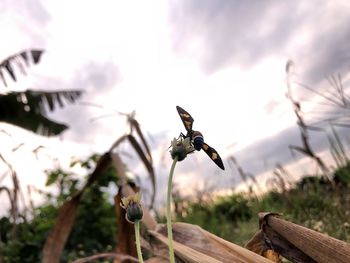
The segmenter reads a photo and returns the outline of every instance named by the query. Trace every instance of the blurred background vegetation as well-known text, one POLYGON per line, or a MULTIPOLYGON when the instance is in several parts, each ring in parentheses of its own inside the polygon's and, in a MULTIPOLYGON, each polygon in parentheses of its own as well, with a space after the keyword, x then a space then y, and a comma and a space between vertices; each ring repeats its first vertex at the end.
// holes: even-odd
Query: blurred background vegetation
MULTIPOLYGON (((174 196, 176 221, 186 222, 196 224, 213 233, 225 239, 243 246, 255 233, 258 229, 258 212, 267 211, 282 214, 284 218, 293 222, 327 234, 338 239, 350 242, 350 190, 350 164, 336 171, 334 179, 336 183, 336 191, 334 191, 331 184, 322 177, 314 176, 306 176, 289 189, 283 191, 281 187, 260 196, 253 195, 248 193, 236 194, 216 198, 212 198, 209 193, 203 193, 196 199, 189 199, 183 198, 178 194, 174 196)), ((10 216, 5 216, 0 219, 1 249, 1 255, 3 262, 40 262, 42 249, 49 232, 53 226, 60 206, 77 191, 78 180, 69 171, 55 170, 47 171, 48 181, 47 179, 48 191, 40 191, 45 201, 39 206, 33 207, 27 217, 21 216, 14 225, 10 216), (59 190, 58 194, 53 194, 49 187, 56 186, 59 190)), ((62 256, 62 262, 70 262, 79 258, 104 252, 112 252, 117 242, 116 237, 117 228, 114 204, 110 200, 109 196, 108 185, 118 179, 114 169, 110 169, 86 191, 80 204, 77 217, 62 256)), ((87 169, 96 163, 96 154, 87 160, 77 163, 87 169)), ((165 222, 163 215, 158 215, 159 222, 165 222)))
MULTIPOLYGON (((210 191, 202 191, 193 197, 184 197, 180 191, 173 191, 175 221, 187 222, 198 225, 210 232, 232 242, 243 245, 251 238, 258 229, 258 212, 272 212, 282 214, 285 219, 348 242, 350 241, 350 163, 344 146, 335 130, 327 137, 330 143, 330 151, 337 166, 332 172, 313 151, 309 143, 308 127, 305 123, 300 110, 300 103, 293 98, 289 89, 289 97, 296 115, 301 134, 302 146, 292 146, 291 150, 297 151, 313 159, 320 166, 322 173, 305 175, 298 182, 278 164, 270 181, 270 191, 263 194, 258 180, 252 175, 244 171, 233 157, 229 157, 237 169, 242 180, 250 191, 233 193, 223 196, 213 196, 210 191)), ((13 168, 0 153, 1 161, 8 166, 9 172, 0 178, 0 193, 3 199, 7 194, 10 206, 8 213, 0 218, 0 262, 41 262, 43 247, 56 221, 61 207, 81 194, 76 218, 61 257, 61 262, 71 262, 79 258, 104 252, 112 252, 120 241, 116 238, 119 230, 116 215, 116 205, 113 201, 112 186, 117 186, 118 176, 111 166, 101 172, 98 177, 93 177, 92 171, 103 157, 96 154, 84 160, 72 162, 71 167, 78 166, 85 171, 86 176, 80 178, 70 171, 59 168, 46 171, 47 181, 45 190, 31 189, 40 194, 42 201, 41 205, 34 205, 29 195, 30 206, 20 209, 18 205, 21 194, 20 182, 13 168), (1 182, 6 175, 12 176, 13 188, 1 185, 1 182)), ((47 109, 52 110, 57 106, 64 107, 63 100, 72 104, 82 95, 81 91, 36 92, 28 90, 21 92, 8 92, 0 95, 0 121, 13 124, 44 136, 57 135, 69 127, 47 118, 47 109)), ((151 155, 138 124, 133 117, 129 116, 131 131, 135 130, 141 139, 141 144, 130 133, 117 140, 116 145, 123 139, 128 139, 145 165, 155 188, 155 179, 151 155)), ((0 64, 0 68, 8 72, 14 82, 18 79, 12 65, 13 61, 24 68, 28 66, 30 55, 34 64, 38 63, 42 51, 34 50, 21 52, 6 59, 0 64)), ((344 94, 342 86, 334 84, 343 104, 347 109, 349 100, 344 94)), ((155 212, 159 222, 165 222, 164 216, 155 212)), ((4 86, 8 85, 3 78, 4 86)))
MULTIPOLYGON (((13 224, 10 216, 0 218, 1 249, 3 262, 40 262, 43 246, 48 235, 54 224, 58 214, 58 211, 64 202, 77 192, 79 183, 78 178, 69 172, 59 169, 51 171, 47 171, 47 191, 39 191, 44 200, 41 205, 32 208, 27 217, 21 215, 17 223, 13 224), (57 194, 52 194, 53 187, 59 190, 57 194)), ((114 170, 110 169, 94 184, 84 192, 84 196, 80 204, 75 224, 62 256, 62 262, 67 262, 84 256, 112 250, 116 243, 115 237, 116 229, 116 223, 114 206, 108 198, 107 188, 110 182, 116 180, 116 174, 114 170)), ((88 170, 96 164, 97 156, 95 155, 86 160, 73 165, 80 165, 86 169, 88 176, 88 170)))

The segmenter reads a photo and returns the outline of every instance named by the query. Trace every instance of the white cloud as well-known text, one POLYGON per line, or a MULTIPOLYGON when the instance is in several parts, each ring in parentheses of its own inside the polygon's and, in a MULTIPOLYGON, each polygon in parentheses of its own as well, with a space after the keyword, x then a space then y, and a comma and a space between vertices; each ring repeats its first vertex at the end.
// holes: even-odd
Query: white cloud
MULTIPOLYGON (((71 129, 64 134, 65 141, 76 155, 80 155, 80 147, 72 146, 78 141, 84 148, 84 153, 107 150, 114 140, 127 131, 124 117, 105 118, 91 123, 90 118, 119 111, 128 113, 134 110, 144 132, 157 135, 153 147, 155 152, 159 152, 159 145, 165 145, 184 129, 174 106, 179 105, 191 113, 195 119, 194 128, 202 131, 208 143, 218 151, 225 162, 228 155, 266 138, 274 136, 296 123, 291 107, 285 96, 286 88, 284 67, 288 58, 295 60, 300 78, 309 80, 317 85, 328 71, 346 70, 346 51, 344 47, 350 38, 347 29, 349 18, 348 1, 314 3, 302 1, 233 2, 217 1, 188 1, 184 2, 162 1, 149 2, 123 1, 50 1, 33 3, 23 1, 14 9, 10 2, 4 2, 0 8, 5 11, 0 28, 4 40, 0 55, 4 58, 24 48, 43 47, 47 50, 40 64, 31 69, 28 76, 20 78, 16 86, 50 90, 78 88, 87 91, 83 100, 102 105, 104 109, 90 107, 72 106, 54 113, 53 117, 69 123, 71 129), (235 142, 239 144, 232 149, 225 148, 235 142)), ((200 178, 185 175, 202 173, 211 177, 216 168, 204 153, 195 155, 200 164, 199 168, 189 159, 177 178, 200 178)), ((161 170, 158 180, 162 183, 167 172, 161 170)), ((139 164, 135 171, 145 176, 139 164)), ((160 167, 160 159, 156 158, 155 166, 160 167)), ((23 140, 29 140, 30 136, 22 134, 23 140)), ((228 176, 231 172, 227 171, 218 176, 228 176)), ((61 158, 58 152, 51 153, 61 158)))

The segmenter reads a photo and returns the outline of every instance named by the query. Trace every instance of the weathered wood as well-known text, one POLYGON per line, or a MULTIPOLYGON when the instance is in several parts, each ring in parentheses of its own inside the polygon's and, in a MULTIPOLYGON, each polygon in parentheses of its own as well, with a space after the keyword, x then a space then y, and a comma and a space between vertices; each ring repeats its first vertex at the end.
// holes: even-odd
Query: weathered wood
POLYGON ((312 259, 313 260, 297 261, 292 262, 308 262, 331 263, 350 263, 350 244, 328 236, 313 230, 301 226, 284 220, 274 215, 267 213, 261 213, 259 216, 265 226, 269 227, 280 236, 281 240, 279 241, 270 234, 272 233, 267 227, 265 233, 269 241, 275 246, 282 242, 288 242, 300 251, 312 259))

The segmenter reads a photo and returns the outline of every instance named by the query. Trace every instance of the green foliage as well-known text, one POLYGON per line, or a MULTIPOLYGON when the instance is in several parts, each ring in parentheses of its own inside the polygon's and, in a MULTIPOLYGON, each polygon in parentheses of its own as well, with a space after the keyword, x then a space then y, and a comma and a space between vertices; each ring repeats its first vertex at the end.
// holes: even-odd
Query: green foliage
POLYGON ((329 184, 325 179, 324 177, 319 177, 313 176, 307 175, 309 176, 304 176, 297 184, 296 188, 301 191, 307 192, 314 191, 319 191, 321 187, 324 187, 328 185, 329 184))
POLYGON ((113 205, 107 201, 107 194, 101 191, 101 187, 96 184, 87 190, 79 207, 78 216, 68 241, 62 258, 64 263, 79 257, 90 255, 100 252, 111 252, 112 247, 114 247, 116 243, 115 235, 116 231, 116 221, 114 209, 114 205, 113 205))
MULTIPOLYGON (((275 191, 270 192, 258 198, 236 194, 216 199, 208 198, 201 198, 201 201, 175 200, 180 208, 176 220, 199 225, 210 232, 237 244, 244 245, 254 234, 258 229, 258 220, 257 213, 262 212, 272 212, 282 214, 283 218, 312 229, 322 232, 339 239, 350 242, 350 193, 347 182, 350 175, 350 167, 348 165, 336 171, 335 176, 337 184, 337 191, 332 190, 328 182, 322 178, 310 176, 302 179, 291 189, 284 193, 275 191)), ((44 204, 34 210, 32 220, 17 222, 17 236, 12 235, 12 222, 6 217, 0 218, 0 231, 2 247, 2 254, 6 262, 40 262, 42 247, 49 232, 54 224, 58 211, 59 206, 81 188, 82 182, 75 174, 59 169, 47 172, 47 186, 58 188, 58 193, 54 195, 47 193, 43 193, 45 200, 44 204)), ((108 200, 108 194, 106 190, 110 184, 116 180, 115 170, 111 169, 84 193, 76 221, 62 256, 62 262, 68 262, 81 257, 103 252, 110 252, 116 243, 115 236, 116 230, 114 207, 108 200)), ((88 174, 98 159, 98 154, 83 161, 73 161, 71 166, 79 165, 85 168, 88 174)))
POLYGON ((350 164, 349 162, 346 166, 342 167, 335 172, 335 174, 334 179, 337 184, 341 186, 349 186, 350 184, 350 164))
POLYGON ((23 74, 27 74, 25 68, 30 66, 32 60, 32 64, 36 64, 40 62, 41 57, 44 51, 39 49, 31 49, 29 50, 24 50, 13 55, 7 58, 0 62, 0 77, 5 87, 7 87, 7 84, 3 71, 6 71, 13 81, 17 81, 17 78, 14 65, 18 66, 18 67, 23 74))
POLYGON ((47 177, 46 186, 56 186, 58 190, 58 192, 57 196, 53 196, 50 191, 46 193, 42 193, 47 196, 45 197, 52 202, 56 204, 54 205, 60 206, 70 197, 74 194, 79 190, 78 186, 79 182, 78 178, 75 174, 70 172, 64 171, 60 168, 57 168, 59 169, 48 171, 46 171, 47 177))
MULTIPOLYGON (((57 187, 59 191, 57 195, 41 192, 46 202, 34 210, 32 218, 26 222, 16 223, 17 235, 13 236, 11 231, 13 225, 6 216, 0 219, 0 230, 2 246, 2 252, 5 262, 41 262, 41 253, 45 240, 53 226, 58 213, 59 207, 69 198, 78 191, 78 187, 81 183, 73 173, 67 172, 61 169, 57 169, 52 171, 47 171, 47 185, 57 187)), ((81 201, 76 221, 62 256, 62 262, 68 262, 77 258, 94 254, 100 252, 110 252, 115 245, 116 221, 114 207, 108 200, 108 194, 106 190, 110 183, 116 180, 116 174, 113 169, 109 169, 99 180, 86 190, 81 201)), ((74 165, 80 164, 88 170, 96 163, 98 156, 94 155, 84 161, 78 162, 74 165)))
POLYGON ((348 186, 348 181, 350 177, 350 166, 348 165, 337 170, 335 174, 335 180, 338 186, 336 190, 333 190, 328 181, 320 177, 310 176, 304 178, 294 186, 295 187, 284 193, 271 191, 258 199, 236 194, 210 202, 192 202, 184 201, 186 209, 182 212, 183 216, 178 220, 196 224, 213 233, 235 243, 243 245, 251 238, 258 229, 258 218, 257 216, 259 212, 271 212, 281 214, 285 219, 304 226, 327 234, 341 240, 350 242, 350 192, 348 186))
POLYGON ((272 191, 267 193, 258 201, 254 201, 250 204, 254 207, 252 209, 255 211, 262 211, 260 212, 267 211, 277 213, 280 211, 284 211, 283 210, 285 206, 286 205, 281 193, 274 191, 272 191))
POLYGON ((221 198, 215 202, 189 202, 183 216, 177 220, 199 225, 210 232, 229 240, 232 240, 232 236, 234 232, 239 226, 240 222, 248 221, 253 217, 253 212, 248 204, 249 200, 240 195, 234 195, 221 198))
POLYGON ((46 112, 48 108, 51 112, 57 107, 63 107, 66 100, 69 103, 73 103, 83 94, 79 90, 51 92, 27 90, 22 92, 11 92, 6 94, 0 95, 0 121, 9 123, 20 127, 44 136, 51 136, 59 134, 69 127, 65 124, 59 123, 48 118, 46 112))
POLYGON ((218 215, 222 215, 225 219, 230 221, 235 222, 239 220, 243 221, 251 219, 253 215, 251 210, 249 206, 248 205, 248 200, 241 195, 232 195, 230 196, 221 198, 214 206, 214 213, 218 215))
MULTIPOLYGON (((26 91, 16 92, 13 91, 5 94, 0 94, 0 122, 6 122, 28 130, 44 136, 50 136, 57 135, 64 131, 68 126, 50 119, 47 116, 47 110, 52 111, 59 106, 62 107, 67 103, 74 103, 82 94, 82 90, 74 90, 66 91, 64 90, 51 92, 27 90, 26 91)), ((29 67, 31 63, 35 64, 39 63, 43 50, 32 49, 30 50, 24 50, 13 55, 0 62, 0 78, 6 88, 7 84, 3 71, 7 72, 13 81, 17 81, 16 71, 14 66, 17 66, 23 74, 27 74, 25 68, 29 67)))
POLYGON ((6 262, 40 262, 40 254, 46 237, 52 226, 53 226, 54 220, 57 214, 57 208, 51 205, 45 205, 35 210, 35 214, 33 218, 30 222, 23 222, 16 225, 17 231, 16 237, 11 234, 12 223, 8 222, 8 218, 3 217, 0 221, 0 229, 2 230, 1 237, 3 244, 3 255, 6 262))

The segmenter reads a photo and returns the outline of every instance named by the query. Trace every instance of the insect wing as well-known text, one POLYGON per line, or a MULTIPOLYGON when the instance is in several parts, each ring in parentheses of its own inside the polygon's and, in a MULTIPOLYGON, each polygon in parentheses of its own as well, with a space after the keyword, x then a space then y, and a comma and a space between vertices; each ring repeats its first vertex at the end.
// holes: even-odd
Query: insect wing
POLYGON ((223 163, 221 158, 215 149, 209 146, 208 144, 204 143, 202 147, 202 148, 211 159, 223 170, 225 170, 223 163))
POLYGON ((182 121, 187 131, 192 131, 192 126, 194 121, 191 115, 183 109, 180 107, 178 106, 176 107, 182 121))

